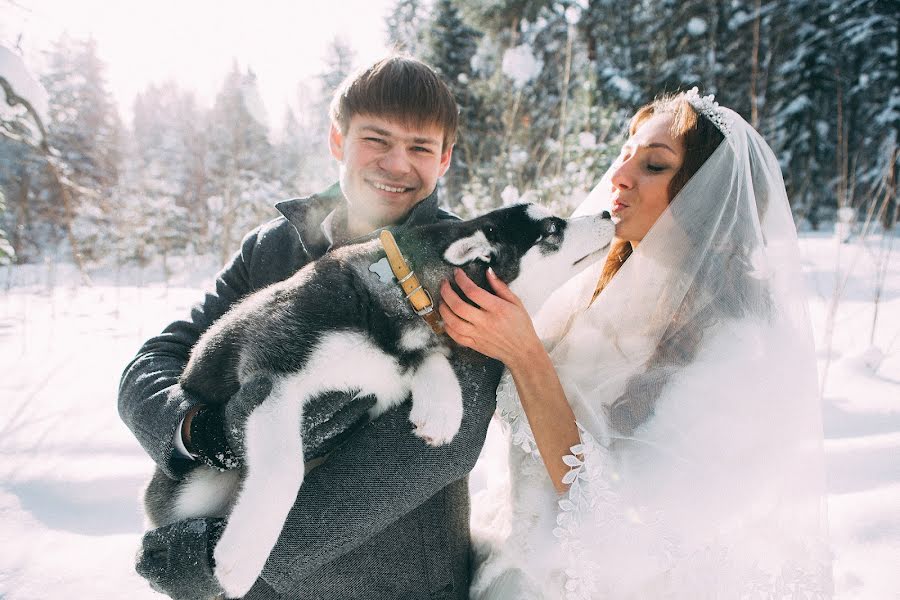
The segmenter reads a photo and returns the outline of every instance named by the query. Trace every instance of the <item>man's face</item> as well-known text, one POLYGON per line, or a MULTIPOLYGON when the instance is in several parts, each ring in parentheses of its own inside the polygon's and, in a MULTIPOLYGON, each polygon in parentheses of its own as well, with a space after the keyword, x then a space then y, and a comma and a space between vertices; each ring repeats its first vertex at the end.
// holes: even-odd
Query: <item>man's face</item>
POLYGON ((368 115, 355 115, 351 119, 346 132, 342 133, 332 124, 329 141, 331 153, 341 164, 340 183, 342 191, 349 204, 349 225, 361 234, 380 227, 401 222, 416 204, 431 194, 439 178, 448 170, 453 147, 442 149, 443 132, 439 125, 411 128, 387 119, 368 115))

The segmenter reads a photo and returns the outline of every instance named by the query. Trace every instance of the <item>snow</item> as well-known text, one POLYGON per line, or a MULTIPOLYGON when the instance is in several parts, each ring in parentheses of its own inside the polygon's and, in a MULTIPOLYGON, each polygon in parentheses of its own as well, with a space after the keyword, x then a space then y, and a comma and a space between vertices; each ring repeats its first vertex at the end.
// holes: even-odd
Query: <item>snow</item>
POLYGON ((686 29, 689 35, 696 37, 700 36, 706 33, 707 29, 707 24, 705 20, 701 18, 697 17, 693 17, 687 22, 686 29))
POLYGON ((519 191, 515 186, 510 184, 505 187, 501 192, 502 205, 505 206, 511 205, 517 203, 520 199, 520 195, 519 191))
POLYGON ((578 142, 580 147, 587 150, 595 148, 597 145, 597 140, 596 135, 590 132, 584 131, 578 134, 578 142))
POLYGON ((518 88, 522 88, 539 74, 542 68, 542 63, 536 59, 530 47, 526 43, 509 49, 504 52, 502 62, 502 71, 505 75, 513 80, 514 85, 518 88))
MULTIPOLYGON (((172 261, 177 274, 166 287, 158 269, 115 271, 109 268, 91 272, 92 285, 82 285, 75 269, 64 264, 0 268, 0 360, 6 367, 0 382, 3 416, 0 420, 0 597, 9 600, 57 598, 159 598, 132 569, 143 526, 138 497, 154 466, 116 414, 116 392, 119 375, 142 341, 187 312, 215 271, 214 261, 172 261)), ((801 242, 820 369, 826 376, 822 403, 826 438, 829 518, 838 598, 879 600, 895 596, 900 586, 900 575, 895 568, 900 551, 900 391, 900 254, 895 250, 887 267, 874 338, 872 332, 874 294, 881 235, 840 245, 832 232, 804 233, 801 242), (839 301, 832 312, 834 289, 840 289, 839 301)), ((469 481, 475 493, 505 478, 502 435, 492 423, 483 455, 469 481)))
MULTIPOLYGON (((46 91, 40 83, 31 75, 20 56, 0 44, 0 77, 4 78, 11 86, 15 94, 29 102, 45 126, 48 124, 48 96, 46 91)), ((3 102, 0 102, 0 113, 9 108, 4 94, 3 102)))
POLYGON ((620 75, 613 75, 608 81, 608 85, 616 89, 620 97, 625 98, 631 97, 636 91, 636 87, 626 78, 620 75))

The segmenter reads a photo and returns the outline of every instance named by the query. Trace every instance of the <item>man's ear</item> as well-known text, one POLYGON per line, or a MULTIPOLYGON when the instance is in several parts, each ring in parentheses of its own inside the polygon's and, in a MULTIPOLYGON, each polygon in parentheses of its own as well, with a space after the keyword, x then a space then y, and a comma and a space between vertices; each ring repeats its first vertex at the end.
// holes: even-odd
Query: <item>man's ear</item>
POLYGON ((330 127, 329 138, 329 147, 331 155, 339 162, 343 162, 343 145, 344 137, 337 126, 332 122, 330 127))
POLYGON ((440 160, 440 168, 439 177, 441 177, 446 173, 450 166, 454 145, 452 145, 444 151, 441 155, 440 160))
POLYGON ((490 264, 494 249, 489 242, 483 232, 479 230, 475 234, 455 241, 448 247, 444 254, 444 258, 448 263, 459 266, 478 260, 482 261, 490 264))

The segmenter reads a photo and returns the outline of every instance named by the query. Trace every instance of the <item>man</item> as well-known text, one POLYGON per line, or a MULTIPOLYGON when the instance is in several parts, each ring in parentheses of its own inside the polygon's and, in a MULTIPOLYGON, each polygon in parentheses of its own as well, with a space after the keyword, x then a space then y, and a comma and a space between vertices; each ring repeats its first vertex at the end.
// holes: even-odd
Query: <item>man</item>
MULTIPOLYGON (((436 183, 449 167, 457 128, 457 107, 448 88, 427 65, 413 59, 395 56, 382 60, 342 83, 331 105, 330 151, 340 165, 340 182, 323 193, 277 204, 282 216, 249 233, 229 265, 218 276, 215 289, 193 310, 189 320, 175 322, 145 344, 123 374, 119 398, 119 413, 154 460, 170 477, 177 478, 194 459, 226 469, 240 464, 223 431, 223 412, 186 393, 177 383, 192 347, 202 333, 238 299, 269 284, 284 279, 333 248, 387 225, 407 227, 456 218, 437 207, 436 183)), ((414 436, 408 418, 409 402, 346 435, 347 425, 363 424, 371 399, 359 399, 335 414, 328 395, 316 400, 302 426, 308 459, 325 457, 322 463, 309 472, 261 576, 246 598, 367 598, 467 598, 470 561, 468 474, 477 460, 493 409, 500 364, 469 353, 461 383, 465 404, 463 426, 450 444, 432 449, 414 436)), ((218 519, 193 519, 146 533, 137 568, 154 586, 177 598, 216 591, 211 555, 222 524, 218 519)))

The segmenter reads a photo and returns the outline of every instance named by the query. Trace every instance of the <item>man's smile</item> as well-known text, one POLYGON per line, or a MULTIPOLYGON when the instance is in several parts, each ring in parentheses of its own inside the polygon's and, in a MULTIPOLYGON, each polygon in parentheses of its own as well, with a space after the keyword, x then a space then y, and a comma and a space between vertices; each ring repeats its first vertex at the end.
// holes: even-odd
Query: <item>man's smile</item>
POLYGON ((379 190, 382 191, 395 194, 399 194, 409 192, 414 190, 416 188, 411 187, 391 185, 375 181, 369 181, 370 185, 379 190))

